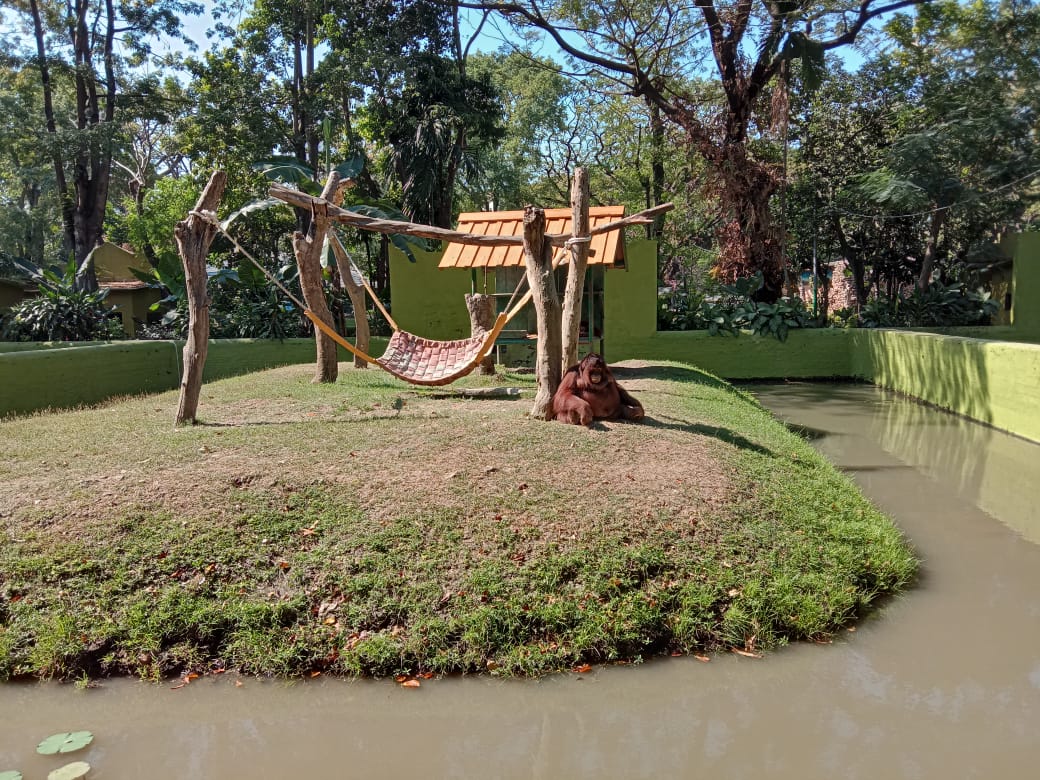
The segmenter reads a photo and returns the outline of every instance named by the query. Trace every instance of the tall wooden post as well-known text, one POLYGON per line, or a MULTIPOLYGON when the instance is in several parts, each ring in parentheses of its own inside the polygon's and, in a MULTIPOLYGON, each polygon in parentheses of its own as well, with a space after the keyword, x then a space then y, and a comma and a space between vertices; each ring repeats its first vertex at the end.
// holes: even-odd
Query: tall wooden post
MULTIPOLYGON (((471 337, 482 337, 492 329, 495 320, 494 307, 494 299, 489 295, 472 293, 464 295, 471 324, 471 337)), ((489 354, 480 362, 479 371, 480 375, 494 375, 494 356, 489 354)))
MULTIPOLYGON (((317 203, 313 205, 311 224, 307 234, 298 231, 294 232, 292 242, 299 272, 300 282, 306 304, 311 311, 331 328, 336 327, 324 293, 320 257, 329 223, 327 204, 317 203)), ((315 335, 317 356, 316 371, 312 381, 318 383, 334 383, 338 376, 338 363, 337 346, 333 340, 316 328, 315 335)), ((329 176, 320 197, 330 203, 334 201, 341 182, 340 173, 333 171, 329 176)))
POLYGON ((546 220, 543 209, 527 206, 524 211, 523 226, 523 244, 527 277, 536 313, 538 337, 536 359, 536 375, 538 387, 531 415, 537 419, 552 419, 552 398, 561 381, 562 371, 561 307, 552 264, 552 247, 545 235, 546 220))
MULTIPOLYGON (((355 345, 360 351, 368 353, 370 345, 370 329, 367 316, 365 292, 363 286, 354 277, 352 264, 344 248, 330 226, 330 241, 336 260, 340 278, 351 302, 354 314, 355 326, 355 345)), ((360 369, 367 369, 369 363, 355 354, 354 359, 354 367, 360 369)))
MULTIPOLYGON (((195 423, 202 382, 203 371, 208 351, 209 323, 209 298, 207 292, 206 257, 218 229, 212 223, 192 213, 174 227, 174 235, 185 273, 189 319, 189 332, 183 351, 183 367, 180 385, 180 395, 175 424, 195 423)), ((227 177, 225 171, 217 170, 212 175, 194 207, 194 212, 216 212, 225 189, 227 177)))
MULTIPOLYGON (((590 219, 589 214, 590 188, 587 169, 580 167, 574 171, 571 192, 572 220, 572 242, 570 246, 571 256, 564 296, 562 330, 562 371, 578 363, 578 352, 584 283, 589 254, 590 219)), ((590 317, 590 338, 593 324, 590 317)))

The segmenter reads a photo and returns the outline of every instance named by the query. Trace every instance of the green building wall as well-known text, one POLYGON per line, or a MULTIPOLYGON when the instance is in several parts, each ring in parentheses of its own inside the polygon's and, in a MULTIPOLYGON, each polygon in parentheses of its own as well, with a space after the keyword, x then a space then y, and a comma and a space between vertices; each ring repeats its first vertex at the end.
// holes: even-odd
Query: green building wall
POLYGON ((1040 341, 1040 233, 1022 233, 1016 236, 1013 268, 1011 324, 1014 329, 1024 336, 1035 341, 1040 341))
POLYGON ((429 252, 415 251, 416 261, 412 262, 395 248, 390 251, 390 276, 392 295, 391 313, 401 330, 426 338, 446 340, 468 337, 470 333, 470 322, 464 296, 472 290, 471 271, 462 269, 437 269, 442 251, 429 252))

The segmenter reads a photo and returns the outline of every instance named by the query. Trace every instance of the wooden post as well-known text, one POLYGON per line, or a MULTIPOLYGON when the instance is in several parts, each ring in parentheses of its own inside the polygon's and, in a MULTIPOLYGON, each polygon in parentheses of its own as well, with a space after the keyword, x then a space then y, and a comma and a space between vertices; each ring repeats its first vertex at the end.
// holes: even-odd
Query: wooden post
MULTIPOLYGON (((495 318, 493 298, 489 295, 479 294, 466 294, 465 299, 471 322, 471 336, 475 337, 484 335, 492 329, 495 318)), ((479 371, 480 375, 494 375, 494 357, 489 354, 480 362, 479 371)))
MULTIPOLYGON (((175 424, 195 423, 202 382, 202 375, 208 351, 209 321, 209 299, 206 288, 207 283, 206 260, 209 248, 217 232, 216 226, 193 213, 176 224, 174 231, 175 238, 184 269, 189 316, 189 332, 183 351, 183 367, 180 385, 180 395, 175 424)), ((217 170, 212 175, 194 207, 195 212, 216 212, 225 189, 227 177, 225 171, 217 170)))
MULTIPOLYGON (((367 316, 365 292, 364 287, 355 280, 352 270, 352 264, 344 248, 330 225, 329 230, 330 241, 336 260, 340 278, 351 302, 354 313, 355 325, 355 345, 360 351, 368 353, 370 344, 370 329, 367 316)), ((354 367, 360 369, 367 369, 369 363, 355 354, 354 359, 354 367)))
MULTIPOLYGON (((562 336, 562 370, 566 371, 569 367, 578 363, 578 353, 583 292, 590 245, 587 239, 591 235, 590 230, 589 204, 590 196, 588 172, 584 167, 575 168, 571 189, 572 227, 571 261, 568 272, 563 305, 562 336)), ((589 326, 591 337, 593 324, 590 317, 589 326)))
POLYGON ((528 206, 524 209, 523 226, 523 243, 527 277, 536 313, 538 337, 536 359, 536 375, 538 387, 531 415, 534 419, 552 419, 552 398, 561 381, 562 371, 561 307, 552 264, 552 247, 545 235, 546 220, 543 209, 528 206))
MULTIPOLYGON (((335 200, 341 181, 340 173, 334 172, 330 173, 321 196, 327 203, 313 203, 311 225, 306 235, 299 231, 294 232, 292 242, 299 272, 300 282, 307 308, 331 328, 334 328, 334 321, 324 293, 320 257, 329 222, 327 208, 335 200)), ((333 340, 316 328, 315 333, 317 355, 316 372, 312 382, 334 383, 338 375, 338 363, 337 346, 333 340)))

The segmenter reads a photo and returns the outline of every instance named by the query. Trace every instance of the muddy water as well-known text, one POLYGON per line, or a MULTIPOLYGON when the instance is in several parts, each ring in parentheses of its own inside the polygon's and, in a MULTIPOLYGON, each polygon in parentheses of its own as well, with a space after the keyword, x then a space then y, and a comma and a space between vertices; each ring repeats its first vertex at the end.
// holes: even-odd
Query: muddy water
POLYGON ((118 680, 87 692, 56 685, 0 685, 0 771, 14 767, 37 779, 62 762, 34 755, 35 742, 54 731, 86 728, 98 734, 94 745, 78 754, 94 766, 93 778, 493 778, 1025 778, 1040 774, 1040 475, 1040 448, 869 387, 793 385, 754 389, 767 406, 804 432, 902 526, 925 562, 920 584, 829 645, 796 645, 759 660, 720 656, 707 663, 677 659, 533 681, 462 679, 431 681, 414 691, 383 682, 312 681, 293 685, 225 678, 196 681, 178 690, 118 680))

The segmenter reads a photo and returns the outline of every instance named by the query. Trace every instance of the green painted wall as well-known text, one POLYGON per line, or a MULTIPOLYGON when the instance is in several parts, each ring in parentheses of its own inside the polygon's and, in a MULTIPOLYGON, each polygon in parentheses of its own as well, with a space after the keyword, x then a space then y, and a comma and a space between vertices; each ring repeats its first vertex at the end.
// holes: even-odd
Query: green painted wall
POLYGON ((77 348, 87 346, 93 346, 111 343, 102 341, 76 342, 67 342, 59 341, 57 342, 0 342, 0 354, 8 352, 18 352, 59 349, 77 348))
POLYGON ((1040 441, 1040 345, 975 339, 891 330, 850 330, 855 357, 853 372, 876 383, 1035 441, 1040 441))
POLYGON ((652 360, 673 360, 692 364, 726 379, 807 378, 827 378, 856 376, 852 371, 853 359, 848 331, 836 329, 793 330, 783 344, 774 338, 743 333, 738 336, 712 336, 703 331, 657 332, 645 338, 611 339, 611 361, 631 359, 652 360))
POLYGON ((442 253, 415 251, 416 262, 412 263, 399 251, 392 249, 390 253, 390 275, 392 295, 391 313, 401 329, 418 336, 440 340, 463 338, 470 336, 470 324, 464 296, 471 291, 471 274, 469 270, 436 268, 442 253))
POLYGON ((632 355, 619 356, 626 351, 622 345, 651 337, 656 330, 657 310, 657 243, 644 239, 626 242, 626 265, 625 269, 608 269, 604 276, 604 327, 605 349, 611 361, 623 359, 632 355))
POLYGON ((1040 233, 1023 233, 1016 236, 1013 270, 1011 323, 1016 330, 1033 340, 1040 341, 1040 233))
MULTIPOLYGON (((128 341, 107 343, 11 345, 31 348, 0 351, 0 416, 15 413, 26 413, 49 408, 64 408, 101 402, 114 396, 158 392, 176 388, 180 381, 183 342, 163 341, 128 341)), ((204 372, 204 382, 282 365, 313 362, 316 358, 313 338, 283 340, 211 340, 204 372)), ((386 348, 387 338, 372 338, 372 351, 378 355, 386 348)), ((340 348, 340 361, 352 360, 352 356, 340 348)))
POLYGON ((178 355, 172 341, 135 341, 76 347, 0 353, 0 414, 25 413, 47 408, 60 408, 100 402, 113 396, 166 390, 176 386, 179 380, 178 355))

